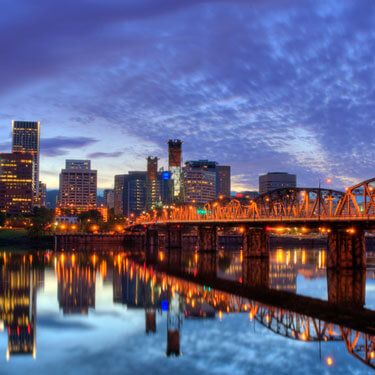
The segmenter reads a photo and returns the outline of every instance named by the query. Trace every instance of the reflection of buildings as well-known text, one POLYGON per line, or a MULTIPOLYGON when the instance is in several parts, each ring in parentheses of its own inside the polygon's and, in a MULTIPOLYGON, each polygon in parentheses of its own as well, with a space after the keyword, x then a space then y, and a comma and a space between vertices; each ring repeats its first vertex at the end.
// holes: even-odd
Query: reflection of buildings
POLYGON ((8 332, 8 337, 7 360, 11 355, 20 354, 29 354, 35 357, 36 353, 36 295, 38 286, 44 283, 44 269, 32 268, 32 256, 28 257, 24 256, 12 256, 4 259, 0 267, 0 318, 8 332))
POLYGON ((59 260, 57 266, 58 288, 58 299, 60 308, 62 308, 64 314, 88 314, 88 308, 95 308, 95 285, 96 273, 91 264, 75 264, 75 255, 71 255, 70 257, 65 257, 62 255, 59 260))

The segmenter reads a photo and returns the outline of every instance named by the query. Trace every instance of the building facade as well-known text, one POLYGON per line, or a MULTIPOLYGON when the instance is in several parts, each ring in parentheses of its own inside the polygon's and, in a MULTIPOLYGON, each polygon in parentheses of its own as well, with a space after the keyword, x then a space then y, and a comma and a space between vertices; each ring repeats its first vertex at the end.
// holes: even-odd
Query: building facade
POLYGON ((269 192, 276 189, 285 188, 291 188, 296 187, 297 183, 297 179, 296 175, 283 172, 272 172, 264 175, 259 176, 259 193, 261 194, 269 192))
POLYGON ((216 165, 216 193, 217 197, 223 196, 224 197, 230 197, 231 193, 231 167, 229 166, 216 165))
POLYGON ((0 154, 0 211, 9 214, 30 214, 33 208, 34 192, 33 188, 34 168, 34 155, 32 154, 21 152, 23 153, 6 153, 0 154))
POLYGON ((139 171, 131 171, 127 174, 115 176, 114 199, 114 209, 115 215, 126 216, 137 215, 146 209, 146 186, 147 172, 139 171))
POLYGON ((147 157, 147 166, 146 189, 146 209, 148 210, 154 208, 159 203, 160 199, 159 195, 158 170, 158 157, 147 157))
POLYGON ((97 171, 91 169, 91 164, 89 160, 66 160, 66 167, 60 172, 60 181, 59 200, 58 205, 60 209, 73 209, 81 212, 96 208, 97 184, 97 171))
POLYGON ((114 208, 114 189, 105 189, 104 192, 104 200, 106 207, 110 210, 114 208))
POLYGON ((38 195, 39 191, 39 183, 40 161, 40 121, 16 121, 12 120, 12 152, 25 152, 31 154, 33 157, 33 181, 34 203, 38 205, 39 197, 38 195))
POLYGON ((182 177, 182 141, 178 139, 172 140, 171 138, 168 142, 168 168, 172 175, 173 185, 173 193, 174 201, 178 202, 182 200, 183 191, 182 182, 183 178, 182 177))
POLYGON ((208 166, 200 161, 196 162, 192 161, 193 162, 187 162, 184 168, 183 173, 184 203, 201 205, 216 199, 216 174, 215 169, 208 166))

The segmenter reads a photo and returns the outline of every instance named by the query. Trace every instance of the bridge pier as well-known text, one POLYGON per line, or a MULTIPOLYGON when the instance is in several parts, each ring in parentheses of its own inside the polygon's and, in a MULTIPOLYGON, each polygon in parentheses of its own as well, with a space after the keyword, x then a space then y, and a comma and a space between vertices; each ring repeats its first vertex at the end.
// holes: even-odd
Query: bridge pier
POLYGON ((268 234, 264 228, 253 228, 245 227, 243 235, 243 249, 246 257, 269 257, 269 238, 268 234))
POLYGON ((254 287, 269 288, 269 284, 270 280, 269 273, 270 268, 269 265, 269 259, 267 259, 256 257, 249 257, 244 259, 242 267, 242 284, 254 287))
POLYGON ((182 229, 180 225, 176 225, 178 226, 168 226, 167 229, 167 233, 166 238, 167 236, 166 243, 166 247, 169 249, 177 248, 181 248, 182 246, 182 229))
POLYGON ((156 331, 156 312, 155 308, 146 308, 145 311, 145 322, 146 328, 145 326, 146 334, 157 332, 156 331))
POLYGON ((211 278, 215 278, 217 274, 217 260, 216 253, 200 253, 202 254, 198 254, 197 271, 198 275, 211 278))
POLYGON ((159 233, 157 229, 152 228, 148 228, 146 231, 145 236, 146 237, 145 250, 146 260, 149 262, 157 262, 159 243, 159 233))
POLYGON ((215 251, 217 248, 217 227, 212 225, 208 226, 198 226, 198 247, 199 251, 215 251))
POLYGON ((362 230, 358 230, 352 229, 351 231, 338 229, 340 230, 333 230, 328 236, 328 247, 327 268, 347 269, 351 268, 360 269, 366 269, 366 249, 364 231, 362 230))
POLYGON ((353 306, 363 308, 365 304, 366 271, 362 270, 344 269, 339 271, 330 269, 327 272, 328 296, 328 301, 333 304, 345 306, 353 306))

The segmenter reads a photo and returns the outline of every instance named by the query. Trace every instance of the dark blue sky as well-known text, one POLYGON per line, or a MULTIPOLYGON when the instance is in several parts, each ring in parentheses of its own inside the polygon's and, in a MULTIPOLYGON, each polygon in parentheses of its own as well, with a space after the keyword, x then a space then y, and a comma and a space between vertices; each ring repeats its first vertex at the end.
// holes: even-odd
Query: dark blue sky
POLYGON ((58 173, 66 158, 91 158, 99 173, 100 188, 113 185, 113 175, 145 167, 145 159, 149 154, 161 157, 161 165, 166 163, 166 142, 169 137, 184 139, 184 159, 209 158, 233 166, 233 184, 236 189, 257 187, 257 174, 277 170, 297 173, 300 185, 317 185, 319 178, 333 177, 334 187, 340 188, 374 176, 375 82, 375 2, 371 0, 261 0, 79 0, 1 0, 0 23, 0 151, 9 150, 11 119, 38 119, 42 121, 42 177, 51 188, 58 185, 58 173))

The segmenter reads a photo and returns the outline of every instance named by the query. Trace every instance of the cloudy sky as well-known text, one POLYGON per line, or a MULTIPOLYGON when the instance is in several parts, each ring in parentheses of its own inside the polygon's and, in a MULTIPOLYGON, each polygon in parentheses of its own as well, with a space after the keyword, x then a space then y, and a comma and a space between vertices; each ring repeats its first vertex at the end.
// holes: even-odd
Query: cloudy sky
POLYGON ((166 142, 170 137, 184 140, 184 159, 207 158, 232 165, 233 189, 256 188, 258 174, 269 171, 297 172, 299 185, 316 186, 320 178, 332 177, 334 187, 341 188, 374 176, 375 87, 375 4, 373 0, 124 0, 16 0, 0 0, 0 151, 9 151, 11 119, 41 120, 42 126, 42 178, 51 189, 58 186, 58 174, 66 158, 90 158, 94 168, 98 169, 100 187, 112 187, 114 175, 136 169, 145 169, 145 159, 149 154, 161 157, 161 166, 166 164, 167 149, 166 142))

